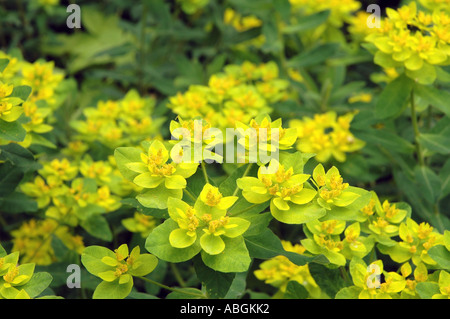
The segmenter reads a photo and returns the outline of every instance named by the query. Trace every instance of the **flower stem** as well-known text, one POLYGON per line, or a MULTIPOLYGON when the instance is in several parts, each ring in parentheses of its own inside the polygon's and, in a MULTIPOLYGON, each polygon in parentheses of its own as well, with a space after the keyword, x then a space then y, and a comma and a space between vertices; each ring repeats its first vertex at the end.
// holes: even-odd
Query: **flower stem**
POLYGON ((420 134, 418 127, 416 111, 415 105, 414 94, 414 90, 411 90, 411 114, 412 122, 414 133, 414 138, 415 140, 417 157, 420 165, 423 166, 424 164, 424 160, 422 151, 420 143, 418 142, 418 138, 420 134))
POLYGON ((205 162, 202 161, 201 164, 202 169, 205 180, 206 183, 209 184, 209 179, 207 174, 205 162))
POLYGON ((197 199, 195 195, 190 192, 187 188, 184 188, 183 190, 185 194, 189 196, 193 201, 197 201, 195 200, 197 199))
MULTIPOLYGON (((241 178, 247 176, 250 170, 253 165, 253 163, 249 163, 248 167, 246 169, 243 174, 241 178)), ((236 187, 232 195, 232 196, 236 196, 237 192, 238 194, 239 188, 237 185, 236 187)))
POLYGON ((146 277, 140 276, 135 276, 149 283, 160 287, 167 290, 174 292, 176 292, 191 296, 193 296, 204 299, 206 298, 205 295, 201 294, 197 294, 195 293, 182 290, 175 288, 170 287, 155 281, 146 277))

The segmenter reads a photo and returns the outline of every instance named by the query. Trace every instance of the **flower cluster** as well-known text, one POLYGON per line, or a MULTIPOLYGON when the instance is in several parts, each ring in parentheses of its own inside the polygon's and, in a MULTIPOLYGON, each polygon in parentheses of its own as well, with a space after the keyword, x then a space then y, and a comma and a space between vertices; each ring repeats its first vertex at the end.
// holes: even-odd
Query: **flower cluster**
POLYGON ((381 28, 366 37, 366 41, 374 44, 377 49, 374 59, 375 63, 385 68, 393 68, 402 69, 411 78, 422 84, 432 84, 436 78, 436 67, 443 65, 448 65, 450 53, 450 16, 445 11, 435 10, 431 13, 424 11, 419 11, 414 1, 396 10, 386 7, 387 18, 381 21, 381 28))
MULTIPOLYGON (((29 299, 37 297, 39 295, 49 286, 53 279, 51 275, 45 272, 35 272, 35 263, 19 263, 20 253, 17 251, 7 254, 3 247, 0 244, 0 299, 29 299)), ((57 296, 47 296, 48 298, 57 296)))
POLYGON ((325 162, 333 158, 341 162, 346 161, 346 153, 354 152, 364 147, 365 143, 353 135, 350 130, 350 124, 354 116, 353 112, 338 116, 333 110, 323 114, 315 114, 313 118, 305 117, 301 120, 295 119, 289 122, 290 127, 297 129, 298 135, 297 149, 305 153, 312 153, 316 154, 315 159, 320 162, 325 162))
POLYGON ((39 60, 33 63, 28 62, 19 57, 10 56, 0 51, 0 59, 4 59, 8 61, 7 65, 0 74, 0 119, 9 122, 17 121, 20 117, 20 124, 26 132, 24 139, 17 142, 24 147, 29 147, 32 143, 36 144, 53 145, 39 134, 47 133, 53 130, 52 124, 55 120, 52 116, 52 112, 59 108, 67 97, 67 91, 70 86, 70 81, 64 79, 64 74, 55 69, 53 61, 47 62, 39 60))
POLYGON ((287 98, 288 81, 279 78, 279 69, 275 62, 270 62, 258 65, 247 61, 239 65, 227 65, 222 72, 211 76, 207 86, 199 85, 193 85, 185 92, 169 98, 168 107, 184 120, 190 120, 198 117, 210 123, 212 127, 222 129, 234 127, 236 122, 249 123, 251 119, 262 113, 271 113, 273 104, 287 98))
MULTIPOLYGON (((310 273, 308 265, 299 266, 293 263, 286 257, 281 255, 270 259, 261 263, 258 269, 253 272, 256 278, 279 289, 278 293, 274 295, 274 298, 283 297, 283 295, 286 291, 287 286, 290 281, 296 281, 305 287, 312 298, 321 298, 321 292, 319 287, 310 273)), ((282 245, 285 250, 301 254, 305 253, 305 248, 299 244, 294 245, 290 242, 282 240, 282 245)))
POLYGON ((151 115, 155 102, 154 98, 143 98, 134 90, 130 90, 122 99, 117 101, 111 100, 103 101, 99 101, 95 107, 88 107, 83 110, 84 119, 72 121, 71 126, 80 134, 76 137, 82 141, 89 143, 97 141, 107 147, 112 148, 118 147, 124 145, 136 143, 148 138, 158 135, 160 127, 164 119, 153 119, 151 115))
POLYGON ((21 258, 21 262, 31 262, 37 265, 49 265, 57 261, 57 258, 52 243, 54 243, 53 236, 57 238, 70 250, 74 251, 80 255, 84 249, 84 245, 82 237, 78 235, 72 235, 68 227, 63 225, 59 225, 57 221, 50 219, 38 220, 32 219, 25 222, 18 229, 11 231, 13 246, 11 251, 20 252, 21 258))

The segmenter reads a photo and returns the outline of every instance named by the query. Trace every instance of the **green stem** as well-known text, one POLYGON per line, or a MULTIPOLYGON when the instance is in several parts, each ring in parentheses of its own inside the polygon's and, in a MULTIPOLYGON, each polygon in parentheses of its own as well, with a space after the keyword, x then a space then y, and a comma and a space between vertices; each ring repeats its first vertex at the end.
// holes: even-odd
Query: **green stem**
POLYGON ((198 294, 190 292, 185 291, 167 286, 158 282, 157 282, 146 277, 140 276, 135 276, 151 284, 158 286, 162 288, 170 291, 175 292, 181 293, 186 295, 193 296, 205 299, 205 296, 202 294, 198 294))
POLYGON ((206 183, 209 184, 209 181, 208 174, 207 174, 205 162, 202 161, 201 164, 202 169, 204 177, 206 183))
POLYGON ((183 190, 185 194, 189 196, 192 200, 196 201, 197 199, 195 195, 190 192, 187 188, 184 188, 183 190))
MULTIPOLYGON (((246 177, 248 174, 253 165, 253 163, 249 163, 248 167, 246 169, 243 174, 241 178, 246 177)), ((236 187, 232 195, 232 196, 236 196, 237 192, 238 194, 239 188, 237 185, 236 187)))
POLYGON ((236 213, 235 213, 231 215, 235 216, 239 215, 250 210, 260 204, 254 204, 236 213))
POLYGON ((416 150, 419 163, 422 166, 424 166, 424 160, 422 151, 420 143, 418 142, 418 138, 420 134, 418 127, 416 111, 414 96, 414 90, 412 90, 411 93, 411 112, 412 122, 414 133, 414 137, 416 146, 416 150))
POLYGON ((345 267, 343 266, 339 267, 340 270, 343 278, 345 281, 351 285, 352 283, 352 281, 351 281, 347 271, 345 267))
POLYGON ((180 285, 180 286, 184 288, 186 286, 185 282, 182 277, 178 269, 174 263, 170 263, 170 266, 173 273, 177 281, 180 285))

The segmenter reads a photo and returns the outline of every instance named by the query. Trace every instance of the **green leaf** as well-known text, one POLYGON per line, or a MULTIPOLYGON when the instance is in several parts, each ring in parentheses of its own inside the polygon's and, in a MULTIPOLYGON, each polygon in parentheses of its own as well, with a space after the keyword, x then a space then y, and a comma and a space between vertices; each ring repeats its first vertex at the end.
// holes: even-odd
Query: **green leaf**
POLYGON ((327 11, 323 11, 310 15, 301 18, 299 23, 292 25, 288 25, 286 26, 282 29, 283 33, 288 34, 297 33, 316 28, 325 22, 326 22, 330 14, 330 10, 325 10, 327 11))
POLYGON ((35 160, 34 155, 30 151, 23 147, 14 143, 4 145, 0 147, 0 161, 9 161, 16 166, 20 168, 25 172, 34 171, 40 169, 41 165, 35 160))
POLYGON ((347 287, 343 288, 335 295, 335 299, 352 299, 354 300, 359 298, 359 295, 362 289, 354 286, 350 286, 352 287, 347 287))
POLYGON ((1 258, 7 255, 7 252, 6 251, 0 243, 0 258, 1 258))
POLYGON ((353 130, 356 137, 368 143, 382 147, 397 153, 410 154, 415 150, 414 145, 400 136, 397 132, 392 132, 386 129, 369 129, 365 130, 353 130))
POLYGON ((100 273, 106 271, 113 270, 114 268, 102 262, 102 258, 106 256, 113 258, 116 258, 114 252, 109 249, 105 247, 93 245, 85 248, 82 253, 81 257, 81 261, 83 265, 87 270, 87 271, 96 276, 100 273))
POLYGON ((114 150, 114 154, 117 166, 119 170, 124 177, 130 181, 133 181, 135 177, 139 175, 140 173, 135 172, 127 168, 125 164, 136 162, 142 162, 140 154, 143 152, 140 149, 132 147, 120 147, 114 150))
POLYGON ((113 237, 110 227, 106 219, 102 215, 94 214, 86 219, 81 221, 80 224, 90 235, 108 242, 112 241, 113 237))
POLYGON ((21 289, 24 289, 32 299, 38 296, 49 286, 53 279, 53 278, 49 273, 45 272, 40 272, 33 274, 32 278, 25 285, 21 286, 21 289))
POLYGON ((141 254, 135 262, 140 264, 134 268, 132 268, 127 272, 133 276, 145 276, 152 272, 157 267, 158 263, 158 259, 154 256, 150 254, 141 254))
POLYGON ((425 166, 416 166, 414 170, 416 180, 421 187, 421 193, 422 197, 430 204, 434 204, 437 198, 439 197, 441 188, 441 181, 439 177, 429 168, 425 166))
POLYGON ((97 287, 94 292, 92 298, 95 299, 123 299, 129 295, 133 287, 133 280, 131 279, 126 283, 120 284, 118 279, 111 282, 102 281, 97 287))
POLYGON ((443 245, 437 245, 435 246, 434 246, 428 250, 428 255, 439 264, 439 266, 443 267, 445 269, 450 270, 450 251, 443 245))
POLYGON ((241 273, 237 273, 232 283, 228 292, 224 298, 225 299, 238 299, 244 295, 246 289, 247 283, 247 272, 243 272, 241 273))
POLYGON ((340 290, 346 286, 345 282, 341 276, 341 272, 337 269, 332 269, 322 265, 315 263, 311 263, 308 265, 311 275, 317 284, 329 297, 333 299, 340 290))
POLYGON ((223 240, 225 244, 225 248, 221 254, 215 255, 210 255, 203 251, 201 252, 202 259, 206 266, 218 271, 226 273, 237 272, 242 272, 247 271, 250 265, 251 261, 249 253, 244 240, 242 236, 234 238, 228 238, 224 237, 223 240))
POLYGON ((429 282, 418 282, 416 286, 416 291, 419 295, 421 299, 432 299, 432 296, 440 293, 439 287, 439 283, 429 282))
POLYGON ((191 259, 201 251, 201 248, 197 240, 193 245, 186 248, 176 248, 172 247, 169 241, 169 236, 172 231, 178 228, 178 224, 171 219, 167 219, 164 223, 156 227, 149 235, 146 240, 145 247, 149 252, 153 254, 160 259, 171 262, 176 263, 186 261, 191 259))
MULTIPOLYGON (((22 193, 17 192, 13 192, 4 198, 0 198, 0 211, 4 211, 4 212, 13 214, 18 213, 26 213, 37 212, 38 209, 37 202, 22 193)), ((0 190, 0 196, 2 193, 0 190)))
POLYGON ((23 86, 15 86, 10 96, 8 97, 17 97, 25 101, 27 100, 32 91, 32 88, 29 86, 21 85, 23 86))
POLYGON ((0 198, 5 197, 13 192, 17 186, 21 181, 24 175, 23 171, 13 165, 9 162, 5 162, 7 163, 0 164, 0 198))
POLYGON ((401 75, 386 86, 380 94, 375 106, 375 116, 380 119, 384 119, 398 116, 409 99, 413 86, 413 81, 404 75, 401 75))
POLYGON ((165 188, 164 183, 155 188, 149 189, 138 195, 136 197, 140 204, 148 208, 163 209, 167 209, 167 202, 170 197, 178 198, 181 199, 183 195, 183 189, 169 189, 165 188))
POLYGON ((166 296, 166 299, 205 299, 206 297, 199 289, 193 288, 178 288, 177 290, 171 293, 166 296))
POLYGON ((414 89, 415 93, 430 105, 438 109, 442 112, 449 116, 450 116, 450 103, 449 105, 450 97, 450 93, 446 90, 436 88, 432 86, 416 85, 414 89))
POLYGON ((293 203, 289 203, 290 209, 285 211, 277 209, 277 207, 271 201, 270 207, 271 213, 275 219, 283 223, 288 224, 302 224, 314 220, 318 219, 326 215, 326 210, 314 202, 302 205, 298 205, 293 203))
POLYGON ((303 52, 295 56, 288 61, 287 66, 290 67, 307 67, 315 65, 322 63, 326 60, 334 56, 337 51, 338 51, 339 45, 338 43, 327 43, 315 47, 309 50, 303 52))
POLYGON ((149 208, 145 207, 141 204, 140 204, 138 200, 134 198, 126 198, 121 200, 121 204, 128 205, 134 208, 140 213, 144 214, 145 215, 152 216, 156 218, 165 219, 169 218, 169 215, 166 209, 162 210, 154 208, 149 208))
POLYGON ((428 134, 424 133, 426 134, 421 134, 418 136, 418 140, 420 144, 430 151, 445 155, 450 154, 450 137, 445 136, 437 134, 428 134))
POLYGON ((18 121, 9 122, 3 121, 5 120, 0 119, 0 138, 9 141, 17 142, 21 142, 25 139, 26 133, 26 131, 18 121))
POLYGON ((261 259, 270 259, 280 255, 286 256, 290 261, 297 265, 304 265, 312 261, 325 261, 322 259, 316 259, 312 257, 305 256, 292 252, 285 251, 279 238, 270 230, 266 229, 265 231, 255 236, 251 236, 245 237, 245 242, 251 257, 261 259))
POLYGON ((307 298, 309 294, 305 287, 296 281, 289 281, 286 287, 286 290, 283 296, 284 299, 305 299, 307 298))
POLYGON ((197 276, 197 277, 206 288, 207 293, 212 299, 222 298, 226 296, 231 286, 236 275, 235 273, 225 273, 214 270, 206 266, 200 258, 194 258, 194 266, 197 276))
POLYGON ((5 70, 9 63, 9 59, 2 58, 1 60, 0 58, 0 73, 1 73, 5 70))

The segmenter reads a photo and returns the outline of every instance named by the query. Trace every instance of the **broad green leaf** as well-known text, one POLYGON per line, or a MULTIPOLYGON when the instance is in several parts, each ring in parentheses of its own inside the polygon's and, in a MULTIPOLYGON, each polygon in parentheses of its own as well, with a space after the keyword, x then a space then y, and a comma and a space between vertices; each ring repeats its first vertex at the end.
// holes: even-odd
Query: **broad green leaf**
POLYGON ((191 259, 201 251, 201 248, 197 240, 193 245, 186 248, 175 248, 170 245, 169 238, 170 234, 173 230, 178 229, 178 224, 171 219, 167 219, 164 223, 156 227, 150 234, 146 239, 145 248, 151 253, 160 259, 170 262, 176 263, 186 261, 191 259))
POLYGON ((0 74, 5 70, 9 63, 9 59, 2 58, 1 60, 0 58, 0 74))
POLYGON ((204 251, 202 251, 201 256, 203 261, 205 265, 215 270, 226 273, 241 272, 247 271, 251 263, 251 259, 244 240, 242 236, 234 238, 228 238, 224 237, 223 240, 225 244, 225 248, 221 254, 215 255, 210 255, 204 251))
POLYGON ((441 188, 441 181, 439 177, 429 168, 425 166, 416 166, 414 170, 416 180, 421 188, 421 194, 423 198, 427 200, 427 203, 434 204, 437 198, 439 197, 441 188))
POLYGON ((383 90, 379 96, 375 106, 375 116, 380 119, 384 119, 397 116, 399 115, 403 108, 409 100, 410 94, 413 87, 413 81, 404 75, 402 75, 397 78, 388 84, 383 90))
POLYGON ((334 56, 337 51, 338 51, 339 45, 338 43, 327 43, 315 47, 309 50, 303 52, 295 56, 288 61, 287 65, 290 67, 306 67, 319 64, 330 58, 334 56))
POLYGON ((88 218, 80 222, 80 225, 90 234, 95 237, 103 240, 108 242, 112 241, 113 237, 110 227, 106 218, 102 216, 97 214, 93 214, 88 218))
POLYGON ((293 280, 288 282, 285 292, 283 296, 284 299, 305 299, 307 298, 309 294, 305 287, 296 281, 293 281, 293 280))
POLYGON ((41 165, 36 161, 33 154, 27 149, 15 143, 10 144, 4 145, 0 147, 0 161, 9 161, 16 166, 20 168, 25 172, 41 169, 41 165))
POLYGON ((236 275, 235 273, 225 273, 214 270, 204 264, 200 257, 194 259, 194 267, 198 278, 201 282, 206 288, 207 293, 212 299, 223 298, 227 294, 231 286, 236 275))
POLYGON ((445 269, 450 270, 450 251, 443 245, 438 245, 434 246, 428 250, 428 255, 434 260, 442 267, 445 269))
POLYGON ((432 296, 440 293, 439 286, 439 284, 434 282, 418 282, 416 286, 416 291, 419 295, 421 299, 432 299, 432 296))
POLYGON ((315 263, 311 263, 308 265, 311 275, 317 284, 330 298, 334 298, 339 291, 346 286, 345 282, 342 277, 339 269, 334 269, 326 267, 326 266, 315 263))
POLYGON ((450 137, 437 134, 428 134, 424 133, 419 135, 418 138, 419 143, 425 147, 427 149, 433 152, 434 152, 445 155, 450 154, 450 137))
POLYGON ((165 219, 170 218, 166 209, 162 210, 154 208, 149 208, 145 207, 141 204, 140 204, 138 200, 134 198, 125 198, 121 200, 121 204, 128 205, 134 208, 139 212, 145 215, 152 216, 156 218, 165 219))
POLYGON ((24 101, 26 101, 31 93, 32 92, 32 88, 29 86, 21 85, 23 86, 15 86, 13 90, 13 91, 9 97, 17 97, 24 101))
POLYGON ((131 147, 118 147, 114 152, 114 154, 117 166, 122 175, 127 179, 131 181, 140 173, 135 172, 126 167, 126 164, 136 162, 142 162, 141 158, 141 154, 143 151, 137 148, 131 147))
POLYGON ((410 154, 415 150, 414 145, 405 139, 400 136, 396 132, 392 132, 386 129, 368 129, 366 130, 355 130, 354 133, 356 137, 368 143, 382 147, 387 149, 390 151, 398 153, 410 154))
MULTIPOLYGON (((17 192, 13 192, 4 198, 0 198, 0 211, 13 214, 18 213, 26 213, 37 212, 38 209, 37 202, 22 193, 17 192)), ((2 194, 0 190, 0 197, 2 194)), ((1 179, 0 182, 1 184, 1 179)))
POLYGON ((7 163, 0 164, 0 198, 5 197, 13 192, 18 185, 21 181, 24 175, 23 171, 13 165, 9 162, 5 162, 7 163))
POLYGON ((414 92, 430 105, 438 109, 442 112, 448 116, 450 116, 450 103, 449 105, 450 97, 450 93, 446 90, 442 89, 438 89, 432 86, 416 85, 414 92))
POLYGON ((128 273, 134 276, 145 276, 150 273, 157 267, 158 263, 158 259, 154 256, 150 254, 141 254, 135 262, 135 266, 132 267, 134 268, 129 269, 128 273))
POLYGON ((24 289, 32 299, 38 296, 49 286, 53 279, 53 278, 49 273, 45 272, 40 272, 33 274, 32 278, 25 285, 21 286, 21 289, 24 289))
POLYGON ((325 22, 326 22, 330 14, 330 10, 325 10, 327 11, 322 11, 314 14, 303 17, 299 20, 299 23, 291 25, 288 25, 283 28, 282 27, 282 32, 286 34, 291 34, 313 29, 319 26, 325 22))
POLYGON ((98 285, 93 294, 92 299, 123 299, 129 295, 133 287, 133 281, 132 279, 125 283, 119 284, 118 278, 117 280, 110 282, 103 281, 98 285))
POLYGON ((239 299, 245 293, 247 284, 247 272, 240 272, 242 273, 237 273, 232 283, 228 292, 224 298, 225 299, 239 299))
POLYGON ((84 267, 92 274, 96 276, 100 273, 114 269, 113 267, 109 266, 102 262, 102 258, 106 256, 113 258, 116 258, 114 252, 109 249, 105 247, 93 245, 85 248, 81 256, 81 261, 84 267))
POLYGON ((302 224, 314 220, 318 219, 326 215, 326 210, 314 202, 302 205, 298 205, 293 203, 289 203, 290 208, 287 210, 280 210, 271 202, 270 206, 270 210, 273 217, 279 221, 283 223, 290 224, 302 224))
POLYGON ((352 287, 345 287, 340 290, 335 296, 335 299, 358 299, 359 295, 362 289, 354 286, 350 286, 352 287))
POLYGON ((15 121, 13 122, 7 122, 1 119, 0 120, 0 138, 9 141, 17 142, 21 142, 25 139, 26 133, 26 131, 19 122, 15 121))
POLYGON ((183 195, 183 190, 179 189, 169 189, 165 188, 164 183, 155 188, 149 189, 138 195, 136 197, 140 204, 148 208, 163 209, 167 209, 167 202, 170 197, 178 198, 181 199, 183 195))
POLYGON ((273 258, 280 255, 286 256, 290 261, 298 265, 304 265, 307 263, 316 260, 312 257, 304 256, 296 253, 285 251, 279 238, 270 230, 266 229, 265 231, 255 236, 251 236, 245 237, 245 242, 251 257, 261 259, 268 259, 273 258))

